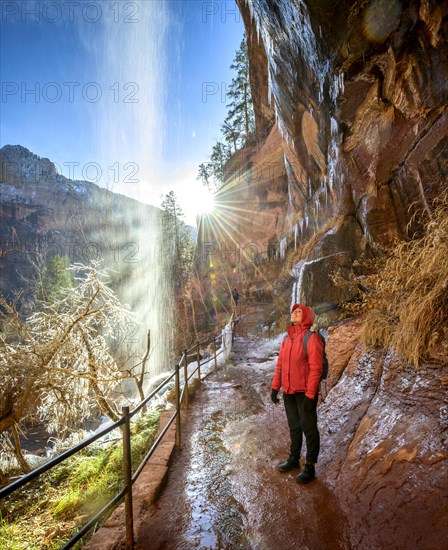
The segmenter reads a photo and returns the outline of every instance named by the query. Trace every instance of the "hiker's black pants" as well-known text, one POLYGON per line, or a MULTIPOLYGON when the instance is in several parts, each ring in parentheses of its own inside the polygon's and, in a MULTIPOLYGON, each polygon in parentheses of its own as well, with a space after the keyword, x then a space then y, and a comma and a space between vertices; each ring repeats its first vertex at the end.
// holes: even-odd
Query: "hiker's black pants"
POLYGON ((303 434, 305 435, 307 452, 306 455, 306 462, 315 464, 317 462, 320 446, 320 438, 317 423, 317 405, 318 395, 314 401, 314 406, 312 411, 308 411, 304 410, 304 403, 305 393, 301 392, 300 393, 290 394, 283 393, 284 404, 291 438, 290 457, 299 459, 302 445, 303 434))

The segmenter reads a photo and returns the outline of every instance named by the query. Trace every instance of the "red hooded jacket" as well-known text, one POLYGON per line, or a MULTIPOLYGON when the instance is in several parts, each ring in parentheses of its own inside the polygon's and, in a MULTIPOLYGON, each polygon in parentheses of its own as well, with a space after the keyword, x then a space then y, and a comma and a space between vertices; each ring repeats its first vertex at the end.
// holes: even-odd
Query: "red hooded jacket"
POLYGON ((284 393, 291 394, 303 391, 308 398, 313 399, 317 396, 322 371, 323 351, 323 343, 317 334, 312 334, 307 344, 307 354, 303 344, 305 334, 310 328, 314 319, 314 314, 311 308, 301 305, 302 313, 302 322, 298 325, 292 325, 287 328, 288 337, 283 339, 279 354, 276 368, 272 383, 272 389, 277 390, 282 388, 284 393))

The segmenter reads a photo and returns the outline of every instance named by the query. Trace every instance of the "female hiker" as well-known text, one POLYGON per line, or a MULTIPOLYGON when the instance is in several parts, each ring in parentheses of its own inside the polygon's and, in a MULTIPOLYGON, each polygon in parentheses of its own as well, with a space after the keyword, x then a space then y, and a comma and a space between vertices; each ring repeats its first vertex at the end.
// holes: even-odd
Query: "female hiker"
POLYGON ((317 424, 317 405, 319 385, 322 372, 323 354, 323 342, 317 333, 311 333, 305 349, 304 338, 314 321, 314 313, 312 309, 300 304, 293 304, 291 311, 291 323, 282 342, 272 383, 271 399, 275 404, 279 403, 278 392, 282 387, 285 410, 289 428, 291 441, 289 458, 277 467, 283 473, 300 467, 300 457, 303 434, 306 440, 306 461, 303 471, 295 477, 298 483, 309 483, 315 476, 315 467, 318 457, 320 445, 320 439, 317 424))

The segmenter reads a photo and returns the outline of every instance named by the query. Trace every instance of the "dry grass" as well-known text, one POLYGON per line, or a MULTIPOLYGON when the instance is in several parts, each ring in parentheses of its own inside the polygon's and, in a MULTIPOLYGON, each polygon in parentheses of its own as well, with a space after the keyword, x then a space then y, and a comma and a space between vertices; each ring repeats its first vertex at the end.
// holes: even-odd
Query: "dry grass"
POLYGON ((363 329, 362 338, 367 345, 394 349, 417 368, 423 361, 447 362, 448 352, 448 196, 446 195, 435 204, 435 208, 426 226, 425 236, 420 239, 402 243, 395 248, 385 264, 384 268, 374 283, 374 290, 371 294, 369 309, 363 329))

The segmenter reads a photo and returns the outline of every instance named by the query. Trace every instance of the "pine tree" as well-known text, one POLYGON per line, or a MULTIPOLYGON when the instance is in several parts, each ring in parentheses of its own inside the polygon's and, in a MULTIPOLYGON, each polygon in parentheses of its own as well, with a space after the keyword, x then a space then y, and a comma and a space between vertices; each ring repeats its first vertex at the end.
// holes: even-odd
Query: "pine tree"
POLYGON ((170 191, 165 197, 161 204, 164 218, 163 223, 164 233, 167 239, 171 241, 172 245, 172 256, 173 264, 172 269, 174 286, 179 289, 189 279, 193 265, 193 260, 194 242, 188 228, 184 222, 184 214, 173 191, 170 191))
POLYGON ((198 175, 196 179, 200 181, 211 191, 213 186, 212 178, 213 176, 213 166, 211 162, 206 163, 200 163, 199 168, 198 175))
POLYGON ((221 128, 223 141, 218 141, 213 148, 210 157, 210 162, 200 164, 197 179, 209 188, 219 189, 224 183, 224 166, 230 156, 249 142, 255 130, 255 117, 250 86, 248 53, 245 34, 230 67, 236 74, 229 87, 228 96, 231 100, 228 106, 228 112, 221 128))
POLYGON ((161 204, 164 218, 164 234, 167 241, 165 248, 168 252, 168 257, 164 259, 167 265, 175 302, 174 310, 175 316, 173 330, 174 345, 180 350, 185 349, 190 343, 190 328, 189 324, 187 288, 194 272, 194 254, 195 244, 189 229, 184 222, 184 215, 178 203, 174 192, 170 191, 165 197, 161 204))
POLYGON ((49 261, 42 274, 40 280, 39 298, 44 302, 48 302, 50 303, 60 299, 64 289, 73 288, 75 283, 72 270, 70 272, 70 261, 68 257, 56 255, 49 261))
POLYGON ((212 149, 212 153, 210 158, 212 166, 214 180, 221 183, 220 184, 224 183, 224 168, 227 161, 231 157, 230 149, 223 143, 218 141, 212 149))
POLYGON ((253 134, 255 127, 255 121, 249 75, 249 65, 247 45, 245 35, 244 35, 233 62, 229 67, 236 71, 236 75, 233 79, 229 88, 228 95, 231 99, 227 116, 223 126, 223 130, 232 144, 238 143, 240 147, 244 146, 250 139, 253 134))

